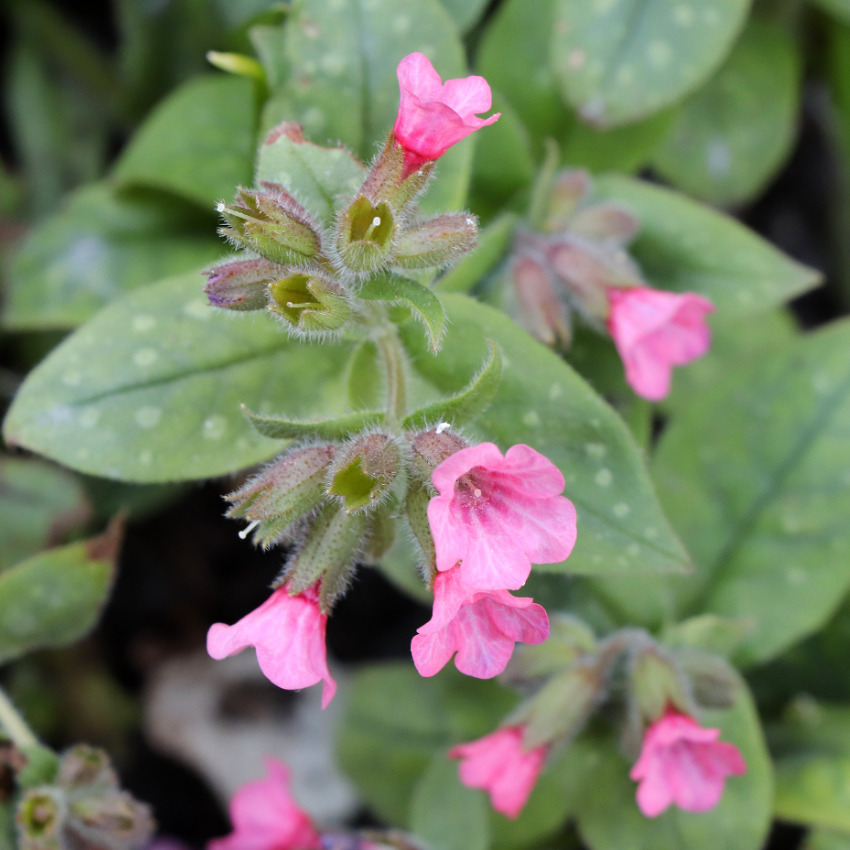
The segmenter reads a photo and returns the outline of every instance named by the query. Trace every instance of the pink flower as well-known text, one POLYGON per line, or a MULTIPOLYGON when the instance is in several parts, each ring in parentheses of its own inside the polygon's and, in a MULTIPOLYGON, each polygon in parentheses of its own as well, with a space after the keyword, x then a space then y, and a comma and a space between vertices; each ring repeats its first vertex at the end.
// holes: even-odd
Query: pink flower
POLYGON ((230 835, 210 841, 206 850, 321 850, 320 837, 308 815, 300 809, 289 791, 289 771, 282 762, 270 757, 265 759, 266 775, 263 779, 245 784, 234 795, 230 804, 230 815, 234 830, 230 835))
POLYGON ((718 741, 720 730, 712 728, 703 728, 692 718, 668 708, 664 716, 649 727, 645 734, 641 754, 630 774, 631 778, 640 782, 637 792, 637 804, 645 816, 654 818, 673 804, 686 811, 699 812, 709 810, 718 804, 723 793, 726 776, 745 774, 746 765, 738 749, 732 744, 718 741))
POLYGON ((476 130, 495 122, 501 115, 496 114, 486 119, 479 118, 475 114, 488 111, 492 101, 490 88, 485 79, 479 76, 448 80, 444 84, 428 58, 421 53, 412 53, 400 61, 397 70, 400 92, 400 105, 393 131, 394 137, 405 153, 404 176, 411 174, 426 162, 440 158, 446 150, 476 130))
POLYGON ((318 584, 295 596, 289 596, 287 585, 278 589, 258 608, 248 614, 231 627, 218 622, 209 629, 207 639, 207 650, 210 656, 218 660, 237 653, 250 646, 255 646, 260 667, 265 676, 277 686, 286 689, 299 689, 324 681, 322 708, 327 706, 335 694, 336 684, 329 672, 326 659, 325 636, 327 616, 320 611, 318 603, 318 584))
POLYGON ((463 585, 460 574, 460 567, 437 574, 434 584, 434 605, 432 619, 420 628, 411 645, 415 667, 422 676, 434 676, 457 653, 455 663, 459 672, 482 679, 491 678, 504 671, 517 641, 532 644, 542 643, 549 636, 549 622, 545 609, 528 597, 518 598, 503 590, 476 590, 463 585))
POLYGON ((478 590, 518 589, 527 581, 533 563, 556 563, 568 558, 576 540, 576 515, 574 505, 562 495, 565 480, 559 469, 543 455, 526 445, 514 445, 503 457, 496 445, 487 442, 457 451, 433 470, 432 482, 440 494, 430 500, 427 512, 436 550, 436 568, 445 572, 461 562, 463 584, 478 590))
POLYGON ((669 393, 673 366, 683 365, 705 354, 710 346, 710 332, 705 319, 707 314, 714 311, 714 305, 708 299, 693 293, 674 293, 656 290, 647 287, 608 290, 610 309, 608 327, 625 366, 627 381, 638 395, 653 401, 663 399, 669 393))
POLYGON ((493 808, 512 819, 517 817, 526 803, 542 769, 547 749, 546 745, 541 745, 527 752, 522 747, 522 727, 505 727, 477 740, 455 747, 449 753, 450 758, 462 759, 459 769, 460 780, 466 787, 483 789, 489 792, 493 808))

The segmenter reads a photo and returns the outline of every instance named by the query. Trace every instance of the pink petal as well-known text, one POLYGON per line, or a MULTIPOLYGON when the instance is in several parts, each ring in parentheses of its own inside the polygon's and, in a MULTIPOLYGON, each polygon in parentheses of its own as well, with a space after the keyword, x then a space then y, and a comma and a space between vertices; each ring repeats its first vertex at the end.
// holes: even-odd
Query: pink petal
POLYGON ((464 79, 456 79, 448 80, 443 87, 442 101, 467 121, 468 121, 479 113, 489 111, 492 105, 492 98, 490 86, 482 76, 471 76, 464 79))

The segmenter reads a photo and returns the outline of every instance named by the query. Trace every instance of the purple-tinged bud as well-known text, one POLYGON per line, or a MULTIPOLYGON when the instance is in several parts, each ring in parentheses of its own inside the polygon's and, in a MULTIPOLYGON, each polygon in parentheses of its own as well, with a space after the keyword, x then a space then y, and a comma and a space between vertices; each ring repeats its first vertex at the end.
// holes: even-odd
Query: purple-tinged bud
POLYGON ((134 799, 130 794, 117 790, 105 791, 71 799, 66 829, 72 839, 68 846, 75 846, 115 850, 135 850, 145 845, 153 834, 156 825, 149 806, 134 799))
POLYGON ((544 229, 548 233, 559 233, 569 229, 572 219, 581 203, 589 196, 592 186, 592 180, 588 172, 581 170, 564 171, 556 177, 549 201, 549 206, 544 229))
POLYGON ((322 334, 340 329, 351 318, 352 310, 345 290, 337 283, 318 271, 309 269, 302 271, 289 269, 286 276, 272 283, 269 287, 270 298, 267 308, 282 320, 292 331, 305 334, 315 333, 322 334))
POLYGON ((395 221, 393 213, 389 205, 383 201, 373 204, 365 195, 360 195, 339 217, 337 233, 337 247, 341 260, 346 267, 358 273, 373 271, 384 264, 389 252, 395 230, 395 221))
POLYGON ((234 204, 219 203, 217 208, 230 226, 220 228, 220 233, 236 245, 254 250, 273 262, 282 264, 307 262, 321 252, 321 244, 316 223, 307 211, 279 184, 264 183, 262 190, 250 190, 239 187, 234 204))
POLYGON ((411 471, 415 473, 421 481, 429 487, 433 487, 431 477, 434 469, 450 456, 470 445, 467 441, 453 433, 444 426, 438 426, 437 428, 407 436, 412 449, 411 462, 411 471))
POLYGON ((287 273, 285 268, 262 258, 230 261, 208 269, 203 272, 208 278, 204 290, 212 306, 235 310, 245 311, 266 309, 269 297, 269 285, 277 281, 287 273))
POLYGON ((70 789, 86 787, 96 785, 118 788, 118 781, 107 755, 103 750, 84 744, 79 744, 66 751, 61 758, 56 778, 56 784, 70 789))
POLYGON ((637 266, 623 250, 615 246, 607 246, 564 234, 558 240, 551 243, 545 254, 554 272, 566 285, 572 297, 572 302, 589 320, 606 321, 610 310, 607 289, 612 288, 621 289, 645 285, 637 266))
POLYGON ((254 543, 268 549, 299 519, 310 512, 324 499, 327 472, 336 452, 334 445, 326 444, 295 449, 275 460, 240 488, 224 497, 233 504, 226 516, 244 518, 251 523, 255 523, 253 537, 254 543))
POLYGON ((401 453, 395 440, 386 434, 374 433, 359 437, 338 452, 329 471, 327 493, 339 498, 345 511, 349 513, 362 512, 376 507, 384 501, 401 468, 401 453))
POLYGON ((393 246, 391 261, 393 265, 409 269, 440 268, 455 262, 475 247, 478 230, 476 217, 465 214, 445 214, 430 220, 418 223, 404 229, 397 237, 393 246))
POLYGON ((620 246, 628 245, 637 234, 640 228, 640 222, 634 214, 623 206, 614 202, 602 202, 585 207, 577 212, 570 222, 569 227, 570 233, 583 238, 601 241, 620 246))
POLYGON ((528 256, 518 255, 512 265, 511 278, 515 292, 519 323, 533 336, 545 345, 566 347, 571 339, 570 311, 559 297, 549 273, 540 263, 528 256))

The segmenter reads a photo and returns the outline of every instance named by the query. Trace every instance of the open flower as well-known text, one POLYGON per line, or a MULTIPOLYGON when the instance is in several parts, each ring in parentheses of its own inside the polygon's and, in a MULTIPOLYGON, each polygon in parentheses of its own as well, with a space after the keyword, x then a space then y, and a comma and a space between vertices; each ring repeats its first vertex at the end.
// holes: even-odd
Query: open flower
POLYGON ((686 811, 699 812, 708 810, 717 805, 723 794, 726 776, 745 774, 746 765, 738 749, 732 744, 719 741, 720 730, 712 728, 703 728, 690 716, 668 709, 662 718, 650 726, 646 731, 640 756, 630 773, 631 778, 640 782, 637 792, 637 804, 646 817, 655 817, 673 804, 686 811))
POLYGON ((234 830, 230 835, 210 841, 206 850, 321 850, 320 836, 308 815, 300 809, 289 790, 289 771, 282 762, 270 757, 265 759, 266 775, 263 779, 245 784, 236 793, 230 802, 230 815, 234 830))
POLYGON ((503 457, 496 444, 486 442, 457 451, 433 470, 432 482, 440 494, 429 501, 427 514, 435 545, 437 571, 448 571, 461 561, 461 578, 467 587, 482 590, 517 589, 527 581, 532 563, 556 563, 568 558, 576 540, 576 515, 574 505, 563 495, 564 479, 559 469, 543 455, 523 443, 511 447, 503 457))
POLYGON ((527 597, 516 598, 505 590, 476 590, 463 585, 459 567, 438 574, 434 582, 434 605, 432 619, 420 628, 411 645, 414 663, 421 676, 432 676, 441 670, 456 651, 455 665, 460 672, 482 679, 491 678, 503 672, 512 655, 516 641, 532 644, 542 643, 549 635, 548 617, 544 608, 527 597))
POLYGON ((325 636, 327 616, 320 611, 318 603, 318 584, 297 595, 290 597, 287 585, 277 590, 259 607, 231 626, 216 622, 209 630, 207 638, 207 651, 217 661, 251 646, 256 648, 259 665, 265 676, 277 686, 286 689, 299 689, 324 681, 322 708, 327 706, 335 694, 336 684, 329 672, 326 657, 325 636))
POLYGON ((491 90, 485 79, 479 76, 448 80, 444 84, 428 58, 421 53, 412 53, 400 61, 397 70, 400 92, 400 104, 393 131, 395 140, 404 151, 404 176, 411 174, 425 163, 440 158, 447 149, 481 127, 494 123, 501 115, 497 114, 485 119, 477 117, 476 113, 487 112, 492 106, 491 90))
POLYGON ((608 327, 625 367, 627 381, 637 394, 652 401, 663 399, 669 393, 673 367, 686 364, 706 353, 710 345, 710 331, 706 322, 706 315, 714 311, 714 306, 708 299, 693 293, 674 293, 656 290, 648 287, 608 289, 610 308, 608 327))
POLYGON ((522 744, 522 726, 501 728, 475 741, 454 747, 449 753, 449 757, 460 759, 459 774, 461 782, 467 787, 484 789, 489 793, 493 808, 512 819, 517 817, 526 803, 543 767, 547 749, 546 745, 541 745, 529 751, 525 751, 522 744))

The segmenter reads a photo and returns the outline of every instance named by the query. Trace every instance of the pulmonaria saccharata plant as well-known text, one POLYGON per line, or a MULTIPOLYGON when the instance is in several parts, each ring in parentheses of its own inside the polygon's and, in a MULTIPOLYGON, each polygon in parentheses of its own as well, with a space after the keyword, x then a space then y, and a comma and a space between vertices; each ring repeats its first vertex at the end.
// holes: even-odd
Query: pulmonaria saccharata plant
POLYGON ((675 293, 651 288, 627 250, 640 229, 640 223, 622 204, 592 200, 592 181, 585 171, 569 171, 559 174, 552 187, 546 212, 538 232, 530 229, 518 235, 511 264, 512 302, 519 322, 542 342, 560 348, 568 348, 572 337, 573 314, 578 314, 586 323, 611 337, 623 362, 626 380, 636 394, 650 401, 661 401, 670 393, 673 370, 705 355, 712 341, 706 318, 716 308, 706 297, 691 292, 675 293))

